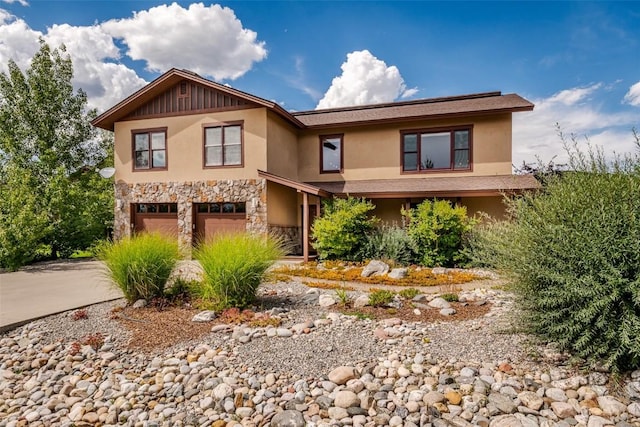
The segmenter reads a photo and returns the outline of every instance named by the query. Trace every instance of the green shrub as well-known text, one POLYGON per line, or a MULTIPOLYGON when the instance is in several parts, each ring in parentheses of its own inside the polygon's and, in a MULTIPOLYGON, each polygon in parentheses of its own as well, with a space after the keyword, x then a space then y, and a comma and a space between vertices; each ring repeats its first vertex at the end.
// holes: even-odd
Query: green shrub
POLYGON ((512 225, 494 224, 484 229, 475 244, 474 257, 486 257, 491 264, 511 274, 513 285, 524 313, 525 326, 545 339, 555 342, 578 357, 603 362, 614 371, 640 367, 640 174, 637 159, 632 162, 620 159, 608 164, 600 152, 570 152, 572 171, 547 178, 544 189, 537 194, 528 194, 511 201, 509 208, 513 218, 512 225))
POLYGON ((407 233, 413 240, 421 264, 428 267, 437 266, 451 266, 463 261, 461 252, 464 233, 470 231, 475 221, 467 216, 466 208, 462 206, 453 206, 446 200, 425 200, 415 208, 402 212, 407 220, 407 233))
POLYGON ((413 248, 413 241, 404 228, 394 225, 385 225, 374 229, 367 235, 361 251, 360 259, 378 259, 392 262, 399 265, 409 265, 415 260, 415 254, 413 248))
POLYGON ((409 300, 411 300, 420 293, 419 292, 416 288, 407 288, 400 291, 399 294, 402 298, 409 300))
POLYGON ((200 263, 204 272, 203 281, 193 289, 194 293, 202 299, 214 301, 221 308, 237 307, 242 308, 247 306, 255 300, 257 288, 263 280, 266 270, 278 259, 284 255, 281 242, 277 239, 267 238, 246 233, 221 235, 212 240, 206 242, 195 250, 194 256, 200 263))
POLYGON ((375 208, 371 202, 363 199, 349 198, 345 199, 332 199, 325 202, 323 216, 316 219, 312 228, 312 233, 314 241, 313 245, 321 259, 358 260, 367 235, 374 227, 378 220, 374 217, 369 217, 369 213, 375 208))
POLYGON ((97 248, 97 255, 106 265, 108 277, 120 288, 128 302, 133 302, 140 298, 149 299, 163 296, 164 288, 171 273, 180 257, 177 240, 157 233, 142 233, 131 238, 127 238, 114 242, 105 242, 97 248))
POLYGON ((459 300, 458 294, 454 293, 446 293, 439 296, 443 299, 448 302, 458 302, 459 300))
POLYGON ((376 289, 371 291, 369 295, 369 305, 375 307, 379 307, 384 306, 392 302, 395 296, 394 292, 387 290, 376 289))

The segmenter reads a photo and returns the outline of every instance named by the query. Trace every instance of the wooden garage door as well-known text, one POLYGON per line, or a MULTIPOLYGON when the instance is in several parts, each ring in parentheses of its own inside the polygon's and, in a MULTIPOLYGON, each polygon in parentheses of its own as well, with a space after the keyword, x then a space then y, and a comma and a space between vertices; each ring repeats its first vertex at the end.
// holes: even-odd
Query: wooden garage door
POLYGON ((205 239, 210 239, 219 234, 245 232, 247 223, 246 212, 246 206, 244 202, 238 203, 210 203, 194 204, 195 228, 194 239, 194 243, 198 243, 205 239))
POLYGON ((177 237, 178 233, 178 226, 177 203, 147 203, 143 204, 135 204, 133 211, 134 232, 159 232, 166 235, 177 237))

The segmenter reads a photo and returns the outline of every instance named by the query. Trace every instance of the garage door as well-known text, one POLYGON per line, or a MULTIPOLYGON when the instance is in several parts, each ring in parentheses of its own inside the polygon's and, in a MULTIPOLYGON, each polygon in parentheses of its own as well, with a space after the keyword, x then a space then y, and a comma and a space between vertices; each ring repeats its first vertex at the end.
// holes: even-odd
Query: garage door
POLYGON ((247 222, 246 213, 246 206, 244 202, 238 203, 208 203, 194 204, 195 228, 194 239, 194 243, 200 242, 204 239, 209 239, 219 234, 245 232, 247 222))
POLYGON ((178 224, 177 203, 144 203, 135 205, 133 216, 134 232, 157 232, 175 237, 178 235, 178 224))

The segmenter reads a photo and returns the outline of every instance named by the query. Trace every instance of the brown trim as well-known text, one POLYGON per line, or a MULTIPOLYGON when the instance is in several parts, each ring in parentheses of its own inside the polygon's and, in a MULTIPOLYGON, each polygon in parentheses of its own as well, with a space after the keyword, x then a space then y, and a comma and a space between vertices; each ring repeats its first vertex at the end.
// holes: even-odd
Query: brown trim
POLYGON ((303 261, 308 263, 309 259, 309 228, 310 228, 308 223, 309 219, 309 206, 308 193, 303 192, 303 199, 302 222, 303 250, 303 261))
POLYGON ((185 79, 189 81, 209 87, 258 105, 272 110, 298 128, 302 129, 306 126, 291 114, 276 103, 209 80, 189 71, 173 68, 142 88, 126 98, 91 121, 94 126, 113 131, 115 122, 121 121, 139 106, 149 101, 174 85, 185 79))
POLYGON ((212 122, 202 124, 202 161, 203 169, 239 168, 244 168, 244 148, 245 144, 244 137, 244 120, 238 120, 236 121, 212 122), (206 129, 220 127, 222 130, 222 161, 224 164, 224 127, 240 126, 240 139, 241 155, 240 164, 228 165, 206 165, 206 129))
POLYGON ((361 192, 339 193, 334 193, 335 196, 340 197, 362 197, 372 199, 395 199, 418 198, 443 197, 483 197, 520 194, 526 191, 530 191, 533 189, 513 189, 511 190, 480 190, 440 191, 418 192, 361 192))
POLYGON ((344 169, 344 134, 331 134, 329 135, 319 135, 319 147, 320 151, 319 160, 319 174, 343 173, 344 169), (332 139, 339 138, 340 140, 340 168, 336 170, 324 170, 323 153, 324 142, 328 139, 332 139))
POLYGON ((400 171, 401 175, 429 174, 438 173, 449 173, 453 172, 458 173, 473 172, 473 136, 474 124, 459 125, 444 127, 409 129, 404 129, 400 130, 400 171), (420 133, 443 133, 447 131, 450 135, 450 151, 449 155, 450 159, 450 168, 439 168, 421 169, 420 163, 421 159, 421 142, 420 133), (455 132, 462 130, 469 130, 469 167, 462 169, 456 169, 454 165, 455 159, 455 132), (416 140, 417 170, 404 170, 404 139, 405 135, 411 135, 416 134, 416 140))
POLYGON ((276 183, 287 187, 292 188, 303 193, 307 193, 321 197, 331 197, 332 193, 310 184, 303 183, 286 178, 264 171, 258 170, 258 176, 264 178, 268 181, 276 183))
POLYGON ((169 152, 168 127, 159 127, 157 128, 133 129, 131 131, 131 144, 132 172, 141 172, 164 171, 168 170, 169 156, 169 152), (149 161, 150 167, 146 168, 136 168, 135 143, 135 136, 138 134, 145 134, 145 133, 149 135, 149 161), (165 167, 153 167, 153 159, 152 157, 153 151, 151 147, 152 142, 150 135, 152 133, 158 133, 163 131, 165 135, 165 167))
POLYGON ((390 124, 417 121, 437 121, 443 119, 454 119, 459 118, 489 116, 515 112, 532 111, 534 107, 509 107, 509 108, 478 110, 454 113, 446 113, 423 115, 419 115, 396 117, 378 119, 347 121, 335 122, 324 124, 313 125, 309 124, 304 126, 304 129, 313 130, 329 130, 335 128, 366 126, 377 124, 390 124))
POLYGON ((193 110, 178 112, 148 115, 140 116, 128 117, 120 119, 119 122, 164 118, 181 116, 185 116, 203 114, 222 112, 233 111, 246 110, 251 109, 262 108, 261 106, 249 105, 243 105, 239 106, 230 106, 218 108, 209 109, 193 110))

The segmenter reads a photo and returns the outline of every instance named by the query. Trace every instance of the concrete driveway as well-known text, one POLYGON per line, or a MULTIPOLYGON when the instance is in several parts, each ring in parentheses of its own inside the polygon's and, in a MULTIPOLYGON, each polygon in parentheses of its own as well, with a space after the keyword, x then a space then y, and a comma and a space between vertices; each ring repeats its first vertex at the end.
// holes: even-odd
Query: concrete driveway
POLYGON ((101 263, 97 261, 75 260, 66 260, 41 263, 26 267, 17 272, 5 273, 0 273, 0 332, 13 328, 32 320, 49 315, 81 307, 122 297, 121 292, 110 283, 104 276, 101 263))

